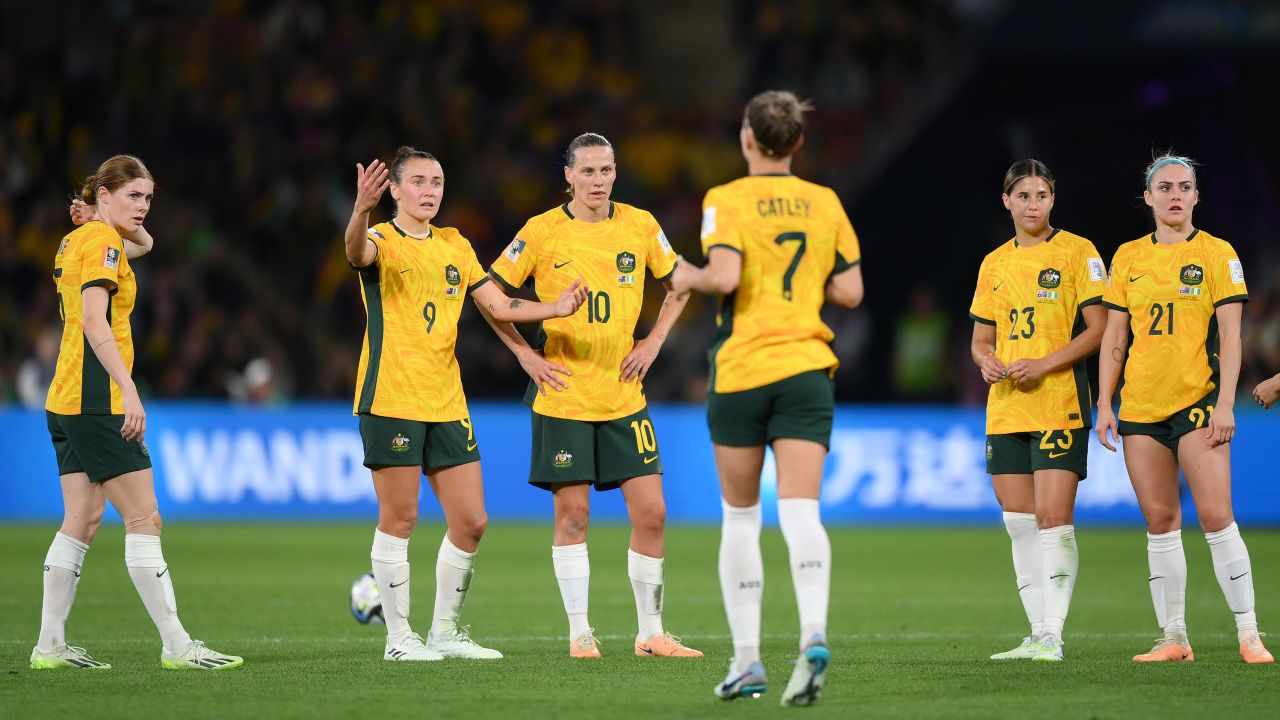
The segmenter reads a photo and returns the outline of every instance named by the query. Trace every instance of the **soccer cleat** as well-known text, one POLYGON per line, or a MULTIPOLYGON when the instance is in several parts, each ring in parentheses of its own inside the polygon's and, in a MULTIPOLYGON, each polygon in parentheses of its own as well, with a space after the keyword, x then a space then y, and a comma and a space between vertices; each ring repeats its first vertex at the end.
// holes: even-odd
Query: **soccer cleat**
POLYGON ((1024 637, 1019 646, 1011 650, 991 655, 990 660, 1002 660, 1033 659, 1040 653, 1041 649, 1040 641, 1035 637, 1024 637))
POLYGON ((1247 663, 1254 664, 1266 664, 1274 662, 1274 656, 1263 645, 1260 637, 1264 633, 1252 632, 1247 635, 1241 640, 1239 649, 1242 660, 1247 663))
POLYGON ((184 648, 177 652, 171 653, 166 649, 162 651, 161 659, 162 667, 169 670, 223 670, 236 668, 243 665, 242 657, 223 654, 206 647, 202 641, 193 640, 184 648))
POLYGON ((802 706, 809 705, 817 701, 824 685, 826 672, 831 662, 831 653, 823 637, 815 635, 802 651, 796 662, 792 675, 781 697, 781 704, 785 706, 797 705, 802 706))
POLYGON ((438 651, 428 646, 420 635, 411 632, 404 637, 393 642, 389 639, 384 652, 384 660, 395 661, 436 661, 444 659, 444 655, 438 651))
POLYGON ((92 659, 84 648, 65 645, 62 648, 48 653, 41 652, 38 648, 33 648, 30 658, 30 668, 38 670, 49 669, 75 669, 106 670, 111 669, 111 665, 92 659))
POLYGON ((591 658, 596 659, 603 658, 598 648, 599 642, 594 635, 594 628, 590 628, 587 632, 573 639, 570 644, 569 654, 571 658, 591 658))
POLYGON ((1060 638, 1050 635, 1045 635, 1039 643, 1039 652, 1030 659, 1035 662, 1059 662, 1064 660, 1063 642, 1060 638))
POLYGON ((739 672, 732 662, 725 680, 713 688, 714 694, 724 700, 731 700, 741 697, 748 697, 757 698, 767 691, 767 680, 764 667, 760 661, 752 662, 745 672, 739 672))
POLYGON ((1133 662, 1194 662, 1194 654, 1191 648, 1184 638, 1169 637, 1167 636, 1160 639, 1149 653, 1133 656, 1133 662))
POLYGON ((645 641, 638 637, 635 644, 635 653, 638 656, 702 658, 704 653, 683 645, 680 638, 668 632, 656 633, 645 641))
POLYGON ((445 658, 476 659, 486 660, 503 658, 502 653, 496 650, 484 647, 472 640, 469 634, 469 625, 455 628, 438 636, 433 633, 428 634, 427 648, 435 651, 445 658))

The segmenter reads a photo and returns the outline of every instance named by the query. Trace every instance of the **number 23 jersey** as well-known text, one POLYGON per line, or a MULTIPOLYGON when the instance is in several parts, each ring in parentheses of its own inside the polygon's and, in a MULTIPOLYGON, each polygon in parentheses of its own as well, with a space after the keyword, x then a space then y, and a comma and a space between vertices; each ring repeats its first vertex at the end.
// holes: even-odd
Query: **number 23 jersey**
MULTIPOLYGON (((1021 246, 1012 238, 984 258, 970 312, 971 320, 996 327, 996 357, 1006 366, 1018 359, 1041 358, 1064 347, 1086 328, 1081 309, 1100 302, 1105 288, 1105 266, 1094 245, 1088 239, 1056 228, 1045 241, 1030 247, 1021 246)), ((1091 426, 1091 401, 1086 367, 1082 359, 1071 367, 1047 375, 1037 382, 1019 384, 1008 378, 990 386, 987 405, 986 433, 994 434, 1073 429, 1091 426)))
POLYGON ((1132 422, 1160 422, 1201 399, 1216 387, 1218 338, 1215 309, 1224 304, 1247 301, 1248 295, 1242 265, 1231 244, 1197 229, 1183 243, 1159 244, 1153 234, 1121 245, 1114 258, 1103 305, 1129 314, 1131 344, 1125 364, 1119 419, 1132 422))

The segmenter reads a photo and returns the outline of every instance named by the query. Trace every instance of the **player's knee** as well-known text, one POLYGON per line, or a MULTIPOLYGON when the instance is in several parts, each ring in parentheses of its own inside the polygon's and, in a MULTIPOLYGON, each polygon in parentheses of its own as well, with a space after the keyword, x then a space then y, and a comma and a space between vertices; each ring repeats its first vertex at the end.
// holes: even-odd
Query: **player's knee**
POLYGON ((658 499, 635 509, 633 513, 633 526, 637 529, 652 534, 661 535, 665 529, 666 512, 665 504, 662 500, 658 499))
POLYGON ((400 507, 388 507, 384 505, 381 509, 379 525, 383 532, 399 537, 409 537, 416 525, 418 518, 418 509, 416 504, 407 504, 400 507))
POLYGON ((1043 510, 1036 513, 1037 524, 1038 528, 1044 530, 1066 525, 1070 525, 1074 522, 1071 512, 1055 511, 1047 511, 1043 510))
POLYGON ((576 537, 585 535, 589 521, 589 505, 585 502, 563 504, 556 509, 556 525, 561 532, 566 535, 576 537))
POLYGON ((488 521, 487 513, 482 510, 463 518, 456 526, 450 528, 455 531, 462 537, 468 538, 475 543, 479 542, 487 529, 488 521))
POLYGON ((162 519, 155 504, 151 505, 128 517, 123 518, 126 534, 145 535, 157 536, 161 534, 162 519))
POLYGON ((1230 511, 1225 512, 1214 510, 1205 511, 1197 509, 1201 527, 1205 533, 1221 531, 1231 525, 1234 521, 1233 515, 1230 511))
POLYGON ((1144 512, 1149 533, 1158 535, 1171 532, 1180 528, 1180 519, 1177 512, 1172 508, 1156 508, 1144 512))

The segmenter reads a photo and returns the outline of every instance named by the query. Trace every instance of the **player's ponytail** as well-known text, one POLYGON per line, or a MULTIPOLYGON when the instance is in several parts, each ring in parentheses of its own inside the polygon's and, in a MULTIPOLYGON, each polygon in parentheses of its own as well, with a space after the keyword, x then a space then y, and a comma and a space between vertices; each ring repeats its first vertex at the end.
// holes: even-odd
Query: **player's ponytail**
MULTIPOLYGON (((389 174, 391 182, 397 185, 401 184, 404 166, 410 159, 424 159, 439 162, 433 154, 406 145, 398 148, 391 164, 389 174)), ((393 200, 393 208, 392 217, 396 216, 398 212, 398 204, 393 200)))
POLYGON ((808 101, 800 101, 793 92, 773 90, 758 94, 749 101, 744 112, 744 121, 753 134, 757 145, 765 156, 772 158, 782 158, 790 155, 798 149, 804 135, 804 113, 812 111, 814 106, 808 101))
POLYGON ((99 187, 105 187, 108 192, 112 192, 132 180, 141 178, 154 181, 152 175, 140 159, 134 156, 121 154, 112 157, 102 163, 95 174, 86 177, 78 194, 78 199, 89 205, 95 205, 97 200, 96 192, 99 187))
POLYGON ((1050 193, 1055 193, 1055 177, 1043 162, 1035 159, 1024 159, 1011 164, 1004 177, 1003 190, 1004 195, 1010 194, 1016 184, 1023 179, 1030 177, 1039 177, 1047 183, 1050 193))

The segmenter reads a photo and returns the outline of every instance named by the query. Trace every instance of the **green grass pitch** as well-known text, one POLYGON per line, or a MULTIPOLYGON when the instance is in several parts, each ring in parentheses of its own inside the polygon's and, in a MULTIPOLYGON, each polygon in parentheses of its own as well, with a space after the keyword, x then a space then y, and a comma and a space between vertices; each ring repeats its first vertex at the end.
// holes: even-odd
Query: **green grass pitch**
MULTIPOLYGON (((0 717, 327 717, 368 718, 396 714, 441 718, 762 717, 794 712, 816 717, 1137 717, 1172 711, 1183 717, 1267 716, 1275 710, 1277 667, 1245 665, 1238 660, 1232 619, 1214 579, 1207 549, 1198 531, 1185 533, 1189 568, 1188 615, 1197 661, 1188 665, 1138 666, 1128 658, 1149 648, 1157 634, 1147 588, 1143 531, 1080 528, 1082 568, 1066 633, 1067 662, 1055 666, 990 662, 987 655, 1015 646, 1025 629, 1002 529, 839 528, 831 531, 834 560, 830 631, 834 662, 823 699, 813 708, 782 709, 777 703, 796 651, 797 621, 783 543, 776 529, 765 532, 764 657, 772 685, 763 699, 722 702, 710 690, 724 676, 731 651, 716 578, 717 528, 671 528, 668 535, 666 626, 708 655, 701 661, 634 657, 635 610, 625 568, 626 528, 593 526, 591 619, 602 639, 603 661, 571 661, 567 656, 566 624, 549 560, 550 526, 494 524, 484 542, 464 618, 476 638, 507 653, 495 662, 388 663, 381 660, 384 628, 355 624, 346 606, 349 585, 367 566, 372 524, 219 525, 174 523, 165 528, 165 546, 186 628, 216 649, 246 656, 245 668, 224 673, 174 673, 160 670, 158 640, 123 567, 122 528, 106 526, 90 552, 69 627, 69 639, 115 667, 104 673, 27 670, 27 657, 38 631, 42 559, 55 526, 0 526, 0 717)), ((1264 630, 1280 622, 1280 532, 1246 528, 1264 630)), ((426 634, 432 604, 434 559, 442 527, 420 526, 411 551, 416 629, 426 634)))

